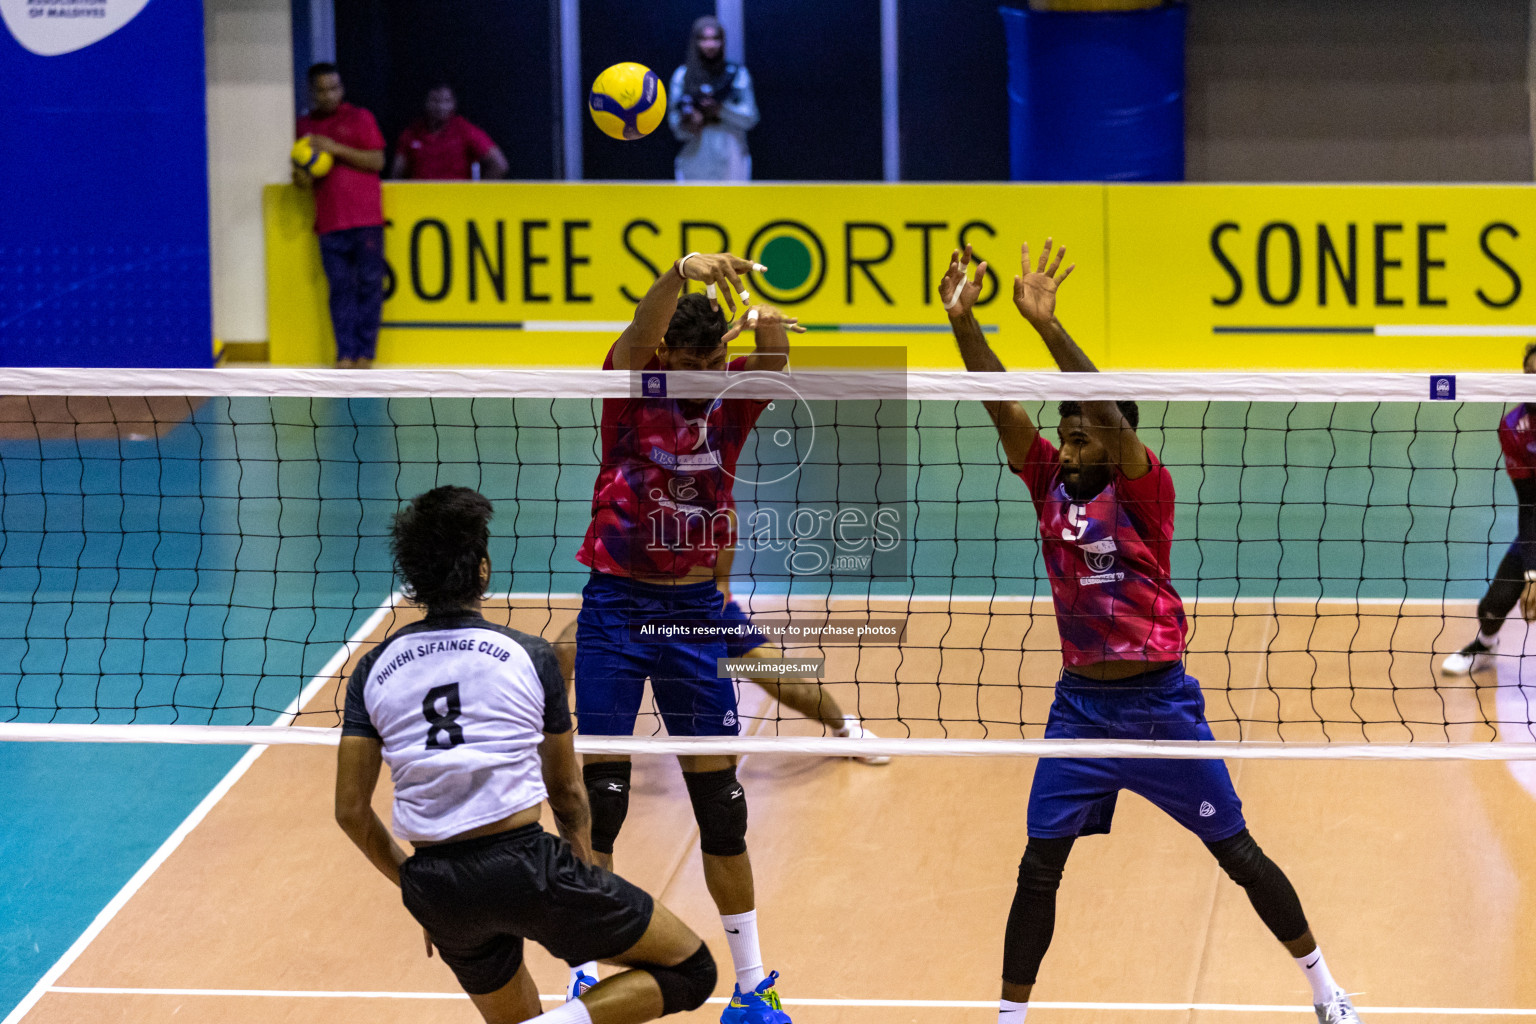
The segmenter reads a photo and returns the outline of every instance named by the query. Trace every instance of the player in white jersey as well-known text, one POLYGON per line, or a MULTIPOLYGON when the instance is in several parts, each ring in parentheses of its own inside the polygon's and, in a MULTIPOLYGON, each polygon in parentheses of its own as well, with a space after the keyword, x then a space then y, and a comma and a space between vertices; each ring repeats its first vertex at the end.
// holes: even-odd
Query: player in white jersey
POLYGON ((571 716, 555 655, 545 640, 485 621, 479 610, 488 581, 490 501, 466 487, 440 487, 417 497, 393 519, 391 550, 408 596, 427 611, 424 620, 396 631, 361 659, 348 684, 335 793, 336 821, 375 867, 401 888, 405 905, 425 930, 428 956, 436 948, 488 1023, 505 1024, 536 1018, 539 1024, 634 1024, 704 1005, 718 979, 713 957, 698 936, 649 894, 592 863, 589 807, 573 744, 571 716), (629 967, 542 1015, 539 996, 522 956, 525 937, 572 964, 598 960, 629 967), (389 765, 394 786, 393 831, 416 850, 408 858, 370 806, 383 762, 389 765), (541 804, 548 798, 563 840, 545 833, 539 826, 541 804))

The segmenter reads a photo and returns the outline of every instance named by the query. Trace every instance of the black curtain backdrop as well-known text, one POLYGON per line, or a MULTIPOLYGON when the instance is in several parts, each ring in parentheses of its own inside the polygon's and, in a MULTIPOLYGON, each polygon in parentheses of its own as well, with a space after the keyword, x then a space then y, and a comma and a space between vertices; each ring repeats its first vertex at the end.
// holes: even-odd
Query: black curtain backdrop
MULTIPOLYGON (((559 174, 558 96, 552 0, 335 0, 338 61, 352 101, 373 110, 392 148, 399 132, 416 115, 430 82, 446 76, 458 89, 461 112, 490 133, 509 158, 512 178, 545 179, 559 174)), ((746 63, 753 76, 763 121, 749 136, 757 180, 879 180, 883 175, 879 0, 752 0, 745 5, 746 63)), ((997 0, 900 0, 899 40, 903 177, 907 180, 1006 180, 1008 176, 1006 69, 997 0)), ((712 0, 581 0, 581 78, 586 85, 606 66, 629 59, 648 65, 666 82, 683 59, 689 27, 696 16, 714 11, 712 0)), ((643 141, 624 142, 602 135, 583 112, 584 176, 591 180, 671 180, 678 145, 664 125, 643 141)))
POLYGON ((460 113, 485 130, 507 155, 510 179, 545 179, 555 176, 557 151, 553 94, 554 72, 550 3, 540 0, 335 0, 337 60, 350 101, 373 111, 387 139, 391 160, 399 132, 419 114, 428 87, 444 78, 456 87, 460 113))
MULTIPOLYGON (((714 12, 713 0, 698 2, 631 2, 627 0, 582 0, 580 7, 581 69, 585 89, 605 67, 631 60, 653 69, 667 86, 674 69, 682 63, 693 19, 714 12)), ((612 139, 602 133, 584 111, 582 120, 584 172, 588 180, 670 180, 674 178, 673 161, 679 146, 665 122, 646 138, 630 141, 612 139)))
POLYGON ((1005 47, 997 0, 899 0, 900 119, 904 181, 966 181, 1009 180, 1009 138, 1005 47))

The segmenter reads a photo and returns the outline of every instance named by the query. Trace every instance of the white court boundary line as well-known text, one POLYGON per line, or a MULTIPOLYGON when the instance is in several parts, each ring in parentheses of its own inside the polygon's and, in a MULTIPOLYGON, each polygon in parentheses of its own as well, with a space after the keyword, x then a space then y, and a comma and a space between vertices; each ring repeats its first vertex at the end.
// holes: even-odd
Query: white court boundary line
MULTIPOLYGON (((1536 742, 1500 742, 1380 741, 1373 743, 1261 741, 1202 741, 1043 739, 840 738, 828 736, 578 737, 574 749, 583 754, 671 755, 741 755, 764 754, 833 757, 891 756, 895 757, 1016 756, 1095 758, 1133 757, 1244 760, 1536 761, 1536 742)), ((206 745, 336 746, 340 743, 341 729, 309 727, 151 725, 65 725, 0 723, 0 741, 123 743, 155 742, 206 745)))
MULTIPOLYGON (((18 1024, 45 994, 54 990, 53 983, 67 971, 118 913, 247 771, 267 747, 259 745, 251 747, 197 805, 152 855, 131 877, 54 964, 4 1018, 0 1024, 18 1024)), ((274 721, 274 726, 283 726, 292 721, 319 689, 332 680, 372 632, 391 614, 403 596, 398 592, 392 592, 389 599, 373 611, 364 622, 332 656, 286 708, 274 721)))
MULTIPOLYGON (((429 992, 344 991, 96 987, 50 987, 50 993, 85 995, 137 995, 246 998, 427 1000, 469 1000, 464 993, 429 992)), ((1281 1013, 1314 1014, 1312 1005, 1261 1004, 1064 1001, 1031 1001, 1030 1006, 1037 1009, 1122 1011, 1281 1013)), ((815 998, 782 998, 784 1005, 859 1008, 937 1008, 996 1009, 997 1000, 963 1000, 815 998)), ((1500 1008, 1361 1006, 1362 1011, 1370 1015, 1491 1016, 1536 1017, 1536 1008, 1500 1008)), ((565 1002, 565 995, 542 994, 539 998, 546 1002, 565 1002)), ((711 997, 708 1004, 727 1004, 727 997, 711 997)))

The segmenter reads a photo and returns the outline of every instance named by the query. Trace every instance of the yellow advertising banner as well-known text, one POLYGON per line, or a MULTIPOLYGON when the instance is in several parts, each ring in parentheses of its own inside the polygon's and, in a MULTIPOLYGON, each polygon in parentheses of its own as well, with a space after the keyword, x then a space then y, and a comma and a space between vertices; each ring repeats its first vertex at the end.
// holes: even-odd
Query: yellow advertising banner
MULTIPOLYGON (((378 361, 396 365, 596 366, 659 271, 685 252, 731 250, 768 267, 750 280, 753 298, 789 309, 811 330, 801 344, 904 346, 909 367, 957 368, 959 364, 936 288, 953 248, 968 242, 990 264, 978 316, 1009 368, 1048 367, 1050 358, 1013 309, 1009 296, 1021 241, 1035 248, 1050 234, 1077 267, 1062 291, 1059 313, 1076 338, 1107 369, 1340 368, 1436 370, 1513 370, 1536 319, 1524 281, 1536 268, 1536 218, 1526 220, 1531 189, 1499 186, 913 185, 854 184, 699 186, 563 183, 386 183, 388 287, 378 361)), ((279 364, 328 364, 334 352, 308 197, 289 186, 270 186, 265 197, 271 358, 279 364)))

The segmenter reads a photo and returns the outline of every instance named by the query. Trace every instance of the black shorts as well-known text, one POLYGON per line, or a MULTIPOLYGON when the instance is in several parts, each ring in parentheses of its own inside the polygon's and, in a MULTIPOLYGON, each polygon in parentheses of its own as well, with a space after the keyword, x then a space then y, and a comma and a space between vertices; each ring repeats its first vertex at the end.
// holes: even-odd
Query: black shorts
POLYGON ((487 994, 506 986, 522 964, 524 938, 533 939, 558 958, 574 964, 614 957, 637 943, 650 923, 654 904, 650 895, 618 876, 579 860, 566 842, 533 824, 510 832, 420 849, 399 868, 404 905, 423 927, 467 994, 487 994))

